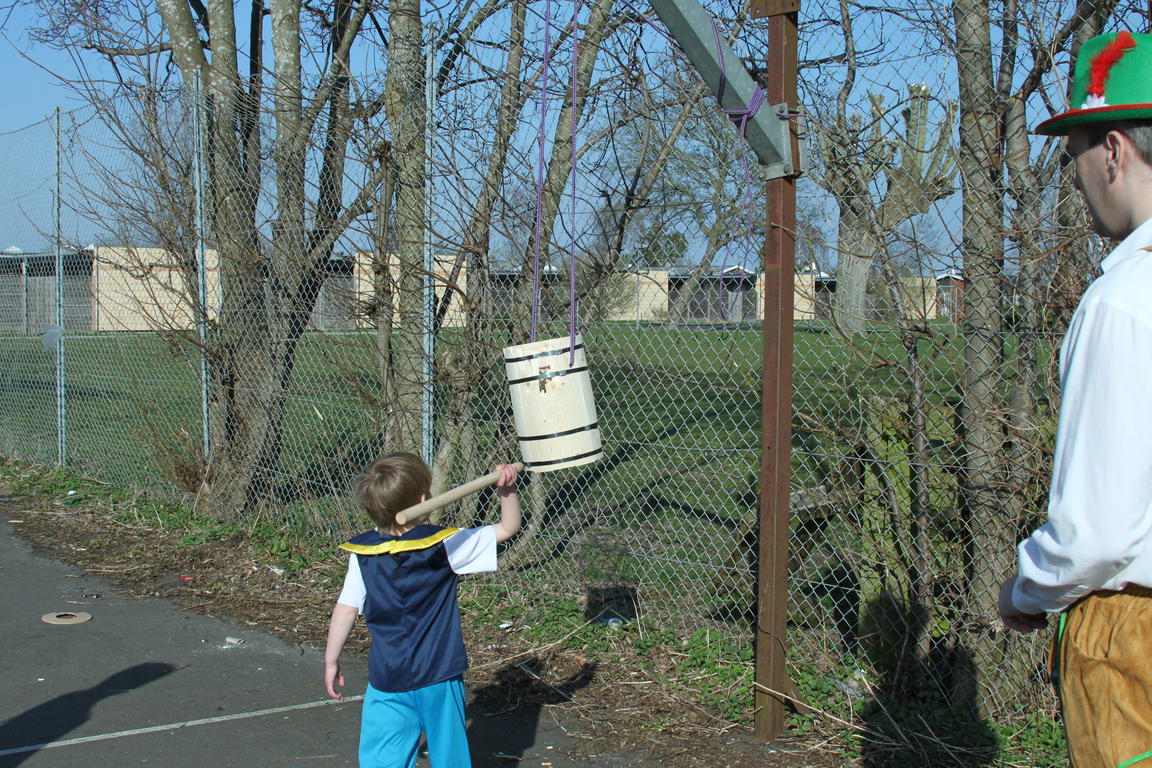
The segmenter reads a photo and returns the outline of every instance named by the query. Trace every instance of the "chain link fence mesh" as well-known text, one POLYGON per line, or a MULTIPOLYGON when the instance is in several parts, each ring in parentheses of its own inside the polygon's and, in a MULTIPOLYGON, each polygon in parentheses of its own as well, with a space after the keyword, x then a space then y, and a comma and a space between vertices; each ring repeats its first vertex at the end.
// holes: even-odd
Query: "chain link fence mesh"
MULTIPOLYGON (((94 104, 0 137, 8 194, 0 222, 12 246, 0 254, 0 445, 6 454, 67 467, 125 486, 196 495, 212 514, 310 525, 339 538, 365 525, 348 496, 349 480, 384 449, 408 449, 431 457, 438 489, 461 483, 518 454, 500 351, 509 343, 582 334, 606 453, 596 465, 530 476, 524 491, 525 527, 492 579, 546 599, 572 597, 590 618, 644 616, 685 632, 707 625, 743 641, 755 617, 761 408, 763 182, 735 133, 672 47, 629 7, 613 18, 604 2, 580 11, 584 43, 603 35, 578 87, 576 144, 567 143, 573 50, 561 34, 549 62, 528 45, 520 71, 500 52, 450 60, 453 30, 424 29, 435 56, 402 65, 420 74, 400 88, 372 68, 356 78, 359 96, 300 128, 266 103, 249 110, 210 81, 201 90, 142 85, 93 94, 94 104), (501 90, 519 77, 522 95, 501 90)), ((1011 566, 1012 544, 1042 516, 1055 409, 1055 348, 1095 254, 1050 141, 1023 145, 1036 196, 1029 204, 1011 176, 992 193, 1012 197, 994 231, 992 314, 972 297, 982 289, 964 258, 964 196, 984 183, 965 176, 956 48, 947 9, 870 8, 824 0, 805 5, 801 41, 801 95, 809 114, 811 172, 798 185, 789 662, 801 696, 817 706, 858 697, 873 702, 853 714, 867 721, 918 707, 928 734, 977 730, 970 743, 993 743, 992 724, 1052 704, 1042 679, 1043 641, 1007 637, 995 623, 995 588, 1011 566), (975 327, 995 348, 993 377, 973 382, 975 327), (1001 436, 987 453, 980 418, 1001 436)), ((740 55, 764 59, 763 23, 714 8, 740 55)), ((1047 40, 1071 13, 1067 3, 1036 3, 1028 34, 1047 40)), ((444 513, 456 525, 491 520, 489 499, 482 494, 444 513)), ((1064 53, 1041 77, 1054 104, 1068 63, 1064 53)), ((540 37, 542 18, 530 16, 501 35, 540 37)), ((1027 102, 1028 125, 1048 113, 1035 93, 1027 102)))

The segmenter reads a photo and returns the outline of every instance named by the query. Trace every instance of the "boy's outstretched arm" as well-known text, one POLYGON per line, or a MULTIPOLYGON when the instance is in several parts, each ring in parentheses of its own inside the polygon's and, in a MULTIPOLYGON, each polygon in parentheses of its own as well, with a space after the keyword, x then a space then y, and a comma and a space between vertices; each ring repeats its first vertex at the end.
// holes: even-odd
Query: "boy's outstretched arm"
POLYGON ((521 529, 521 516, 520 503, 516 485, 518 474, 517 468, 510 464, 497 465, 495 469, 502 474, 496 484, 500 501, 501 517, 500 523, 493 526, 497 542, 507 541, 521 529))
POLYGON ((337 603, 333 610, 330 622, 324 659, 324 680, 326 691, 330 698, 343 701, 343 697, 335 688, 344 686, 344 680, 338 661, 359 610, 353 606, 337 603))

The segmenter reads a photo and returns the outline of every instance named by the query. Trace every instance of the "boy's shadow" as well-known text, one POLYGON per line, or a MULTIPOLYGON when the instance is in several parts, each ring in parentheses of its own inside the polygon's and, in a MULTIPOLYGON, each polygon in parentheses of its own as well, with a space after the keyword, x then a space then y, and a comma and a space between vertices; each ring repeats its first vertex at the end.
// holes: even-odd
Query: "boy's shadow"
MULTIPOLYGON (((493 674, 494 682, 473 689, 468 711, 471 717, 468 733, 473 768, 505 768, 518 763, 537 740, 537 732, 543 706, 572 701, 573 693, 592 682, 597 664, 584 662, 569 678, 559 682, 546 681, 545 663, 538 657, 530 656, 522 660, 506 665, 493 674)), ((548 757, 543 752, 538 757, 548 757)))
POLYGON ((150 662, 128 668, 112 675, 91 688, 64 694, 34 707, 0 724, 0 768, 14 768, 39 751, 40 747, 58 740, 87 721, 94 706, 105 698, 141 687, 171 673, 175 668, 168 663, 150 662), (11 749, 22 750, 6 755, 1 753, 11 749))

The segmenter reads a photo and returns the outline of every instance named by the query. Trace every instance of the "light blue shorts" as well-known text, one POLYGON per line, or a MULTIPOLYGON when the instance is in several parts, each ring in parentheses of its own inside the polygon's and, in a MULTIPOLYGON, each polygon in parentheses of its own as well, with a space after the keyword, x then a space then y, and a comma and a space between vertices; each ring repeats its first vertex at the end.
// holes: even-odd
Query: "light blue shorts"
POLYGON ((467 768, 471 766, 465 723, 463 678, 459 677, 411 691, 396 693, 382 692, 369 685, 363 701, 359 756, 360 768, 414 768, 422 730, 426 737, 431 768, 467 768))

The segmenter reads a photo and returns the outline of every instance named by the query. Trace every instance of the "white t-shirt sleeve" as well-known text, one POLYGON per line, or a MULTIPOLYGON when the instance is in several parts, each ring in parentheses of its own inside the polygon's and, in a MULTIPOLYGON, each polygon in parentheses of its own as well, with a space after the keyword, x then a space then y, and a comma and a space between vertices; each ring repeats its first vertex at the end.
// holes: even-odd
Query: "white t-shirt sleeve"
POLYGON ((344 582, 343 588, 337 602, 341 604, 356 607, 359 613, 363 613, 366 591, 356 555, 350 553, 347 571, 344 582))
POLYGON ((450 564, 454 572, 458 574, 478 573, 497 570, 497 544, 493 527, 489 525, 476 528, 464 529, 446 539, 444 544, 450 564))

